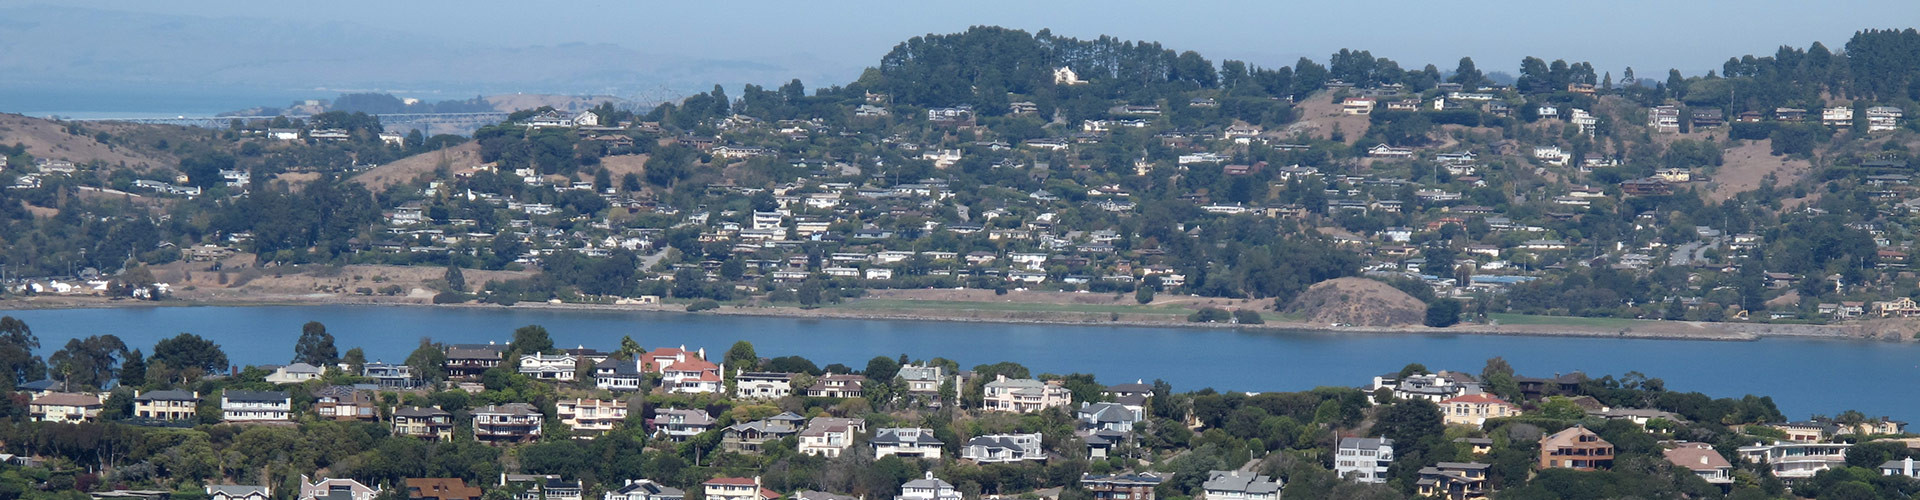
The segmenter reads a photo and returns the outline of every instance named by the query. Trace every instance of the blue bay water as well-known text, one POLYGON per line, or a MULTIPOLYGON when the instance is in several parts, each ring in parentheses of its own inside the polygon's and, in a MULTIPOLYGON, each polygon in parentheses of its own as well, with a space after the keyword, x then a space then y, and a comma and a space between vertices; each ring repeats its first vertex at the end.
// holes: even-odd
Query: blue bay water
POLYGON ((275 306, 271 307, 169 307, 0 311, 28 322, 43 343, 42 355, 56 350, 71 338, 111 333, 146 351, 158 340, 183 332, 196 333, 220 344, 235 364, 286 363, 304 322, 321 320, 336 337, 340 350, 361 346, 371 360, 402 361, 423 337, 450 343, 508 342, 513 329, 528 324, 543 325, 561 347, 583 346, 612 351, 626 334, 648 348, 683 345, 717 355, 739 340, 750 341, 761 356, 801 355, 822 366, 837 362, 860 369, 873 356, 954 359, 965 367, 1002 361, 1020 362, 1038 373, 1094 373, 1103 384, 1165 379, 1178 390, 1293 391, 1322 386, 1358 386, 1410 363, 1477 374, 1487 358, 1503 356, 1523 375, 1546 376, 1580 370, 1596 376, 1637 371, 1665 380, 1669 390, 1702 392, 1717 397, 1768 395, 1792 419, 1853 409, 1909 421, 1920 417, 1920 399, 1906 387, 1920 378, 1920 344, 1806 339, 1771 339, 1749 342, 1427 334, 1346 334, 1248 329, 1043 325, 914 321, 814 319, 649 312, 358 306, 275 306))

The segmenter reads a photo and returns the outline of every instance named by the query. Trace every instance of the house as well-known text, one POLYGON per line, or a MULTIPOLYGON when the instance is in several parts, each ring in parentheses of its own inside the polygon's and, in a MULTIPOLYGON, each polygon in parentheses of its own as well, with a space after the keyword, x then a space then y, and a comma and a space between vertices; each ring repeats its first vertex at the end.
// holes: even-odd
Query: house
POLYGON ((382 494, 383 490, 365 485, 356 480, 350 479, 321 478, 317 480, 312 480, 303 473, 300 478, 300 492, 297 500, 372 500, 382 494))
POLYGON ((1279 500, 1282 481, 1278 479, 1245 471, 1234 470, 1232 471, 1210 471, 1207 479, 1202 485, 1207 500, 1279 500))
POLYGON ((905 458, 930 458, 937 459, 941 457, 944 443, 935 438, 932 430, 923 428, 883 428, 878 430, 869 442, 877 458, 888 456, 899 456, 905 458))
POLYGON ((502 473, 498 486, 525 488, 513 498, 517 500, 583 500, 583 485, 578 481, 566 481, 557 475, 506 474, 502 473))
POLYGON ((1691 116, 1691 123, 1693 128, 1706 128, 1717 127, 1725 125, 1725 118, 1723 110, 1716 108, 1690 108, 1691 116))
POLYGON ((1384 483, 1390 466, 1394 459, 1392 440, 1385 438, 1371 438, 1345 437, 1338 442, 1335 455, 1334 470, 1338 476, 1364 483, 1384 483))
POLYGON ((1369 115, 1375 106, 1375 100, 1371 98, 1359 97, 1350 97, 1342 100, 1342 114, 1347 115, 1369 115))
POLYGON ((376 385, 385 388, 411 388, 420 384, 419 380, 412 375, 412 367, 404 364, 392 364, 378 361, 365 364, 362 370, 362 376, 373 379, 376 385))
POLYGON ((894 500, 960 500, 960 490, 956 490, 953 485, 948 485, 947 481, 942 481, 933 476, 933 471, 927 471, 927 475, 921 479, 916 479, 901 484, 899 496, 895 496, 894 500))
POLYGON ((1819 472, 1833 468, 1846 466, 1846 452, 1852 445, 1848 443, 1777 443, 1770 445, 1757 443, 1752 446, 1744 446, 1737 449, 1739 458, 1748 462, 1765 464, 1774 476, 1783 479, 1800 479, 1811 478, 1819 472))
POLYGON ((717 420, 704 410, 692 409, 662 409, 657 412, 652 422, 657 434, 666 436, 670 440, 674 442, 683 442, 692 437, 711 430, 717 420))
POLYGON ((235 390, 226 390, 222 395, 221 408, 224 422, 249 422, 288 421, 291 409, 291 399, 287 393, 276 391, 262 392, 235 390))
POLYGON ((786 397, 792 394, 791 380, 794 374, 765 372, 744 372, 736 375, 734 397, 741 399, 774 399, 786 397))
POLYGON ((1401 379, 1398 373, 1390 373, 1375 377, 1368 390, 1389 389, 1397 399, 1423 399, 1437 403, 1456 396, 1471 394, 1480 394, 1482 390, 1477 380, 1467 374, 1442 370, 1436 374, 1414 374, 1401 379))
POLYGON ((1783 107, 1779 107, 1774 110, 1774 119, 1778 121, 1795 122, 1804 121, 1807 113, 1805 109, 1783 107))
POLYGON ((1096 500, 1155 500, 1154 489, 1165 479, 1154 473, 1136 473, 1105 475, 1091 475, 1084 472, 1078 484, 1096 500))
POLYGON ((684 500, 686 495, 683 490, 669 487, 648 479, 631 480, 624 480, 622 485, 616 488, 609 489, 603 496, 603 500, 684 500))
POLYGON ((314 411, 320 418, 344 421, 372 421, 378 419, 378 406, 371 392, 348 386, 328 386, 317 390, 312 394, 315 400, 313 404, 314 411))
POLYGON ((1854 113, 1853 108, 1846 106, 1833 106, 1822 109, 1821 121, 1825 126, 1833 127, 1850 126, 1854 118, 1854 113))
POLYGON ((556 414, 561 423, 567 426, 578 434, 593 436, 601 435, 611 431, 628 417, 628 403, 623 400, 609 400, 577 398, 556 401, 556 414))
POLYGON ((731 425, 723 429, 722 447, 730 451, 748 453, 759 453, 766 442, 794 435, 800 430, 800 425, 805 422, 805 418, 791 412, 786 412, 768 419, 731 425))
POLYGON ((983 409, 990 411, 1004 411, 1022 413, 1030 413, 1049 408, 1064 406, 1071 403, 1071 392, 1056 381, 1043 382, 1032 379, 1009 379, 1000 374, 996 380, 986 383, 984 389, 984 402, 983 409))
POLYGON ((1054 83, 1057 85, 1078 85, 1088 83, 1080 79, 1074 71, 1065 65, 1054 69, 1054 83))
POLYGON ((204 488, 210 500, 269 500, 271 496, 271 490, 264 486, 238 485, 209 485, 204 488))
POLYGON ((1491 465, 1477 462, 1438 462, 1434 466, 1422 468, 1419 472, 1420 477, 1416 483, 1416 490, 1421 497, 1451 500, 1473 500, 1484 499, 1488 497, 1486 486, 1487 473, 1491 465))
POLYGON ((863 375, 829 373, 819 377, 816 381, 807 391, 808 397, 851 398, 863 397, 863 389, 866 379, 863 375))
POLYGON ((1540 439, 1539 468, 1569 468, 1579 470, 1594 470, 1611 468, 1614 457, 1614 446, 1583 426, 1576 425, 1540 439))
POLYGON ((638 360, 626 361, 610 358, 594 365, 594 375, 596 387, 604 390, 623 391, 636 391, 640 389, 643 379, 643 374, 638 360))
POLYGON ((1484 456, 1490 454, 1492 450, 1493 442, 1492 438, 1480 438, 1465 437, 1454 439, 1453 442, 1465 444, 1471 453, 1484 456))
POLYGON ((480 500, 483 494, 479 487, 466 485, 462 479, 456 478, 405 478, 404 483, 410 500, 480 500))
POLYGON ((703 359, 693 358, 665 366, 660 371, 662 375, 662 385, 671 393, 686 394, 721 393, 724 389, 720 367, 703 359))
POLYGON ((490 405, 472 410, 472 423, 475 439, 483 442, 506 443, 530 441, 540 436, 544 418, 540 411, 532 405, 524 403, 508 403, 500 405, 490 405))
POLYGON ((503 360, 504 347, 490 344, 456 344, 447 347, 446 352, 445 372, 449 378, 461 380, 476 380, 486 370, 500 365, 503 360))
POLYGON ((1487 419, 1517 416, 1522 412, 1519 407, 1490 394, 1482 393, 1462 395, 1443 400, 1440 404, 1445 424, 1450 425, 1458 425, 1481 426, 1487 419))
POLYGON ((134 400, 134 418, 164 421, 180 421, 196 419, 200 399, 195 391, 169 390, 142 392, 136 390, 134 400))
POLYGON ((1733 483, 1732 471, 1733 466, 1710 445, 1703 443, 1678 443, 1675 447, 1663 451, 1664 457, 1676 467, 1688 469, 1711 484, 1724 485, 1733 483))
POLYGON ((814 417, 808 424, 806 428, 799 433, 798 452, 812 456, 837 457, 852 445, 854 436, 866 429, 865 420, 854 418, 814 417))
POLYGON ((907 390, 909 394, 924 395, 937 395, 946 379, 943 366, 928 364, 915 365, 910 364, 901 367, 897 376, 907 382, 907 390))
POLYGON ((34 397, 30 402, 30 414, 35 421, 45 422, 76 423, 86 421, 96 421, 103 408, 103 404, 99 397, 90 394, 56 392, 34 397))
POLYGON ((1655 419, 1671 422, 1684 422, 1684 418, 1675 413, 1655 409, 1633 408, 1603 408, 1597 411, 1589 410, 1586 414, 1610 420, 1627 420, 1643 427, 1655 419))
POLYGON ((454 427, 451 413, 432 407, 410 407, 395 408, 392 413, 393 433, 400 435, 440 441, 451 439, 454 427))
POLYGON ((669 487, 648 479, 628 479, 620 486, 609 490, 603 495, 603 500, 684 500, 686 495, 683 490, 669 487))
POLYGON ((1122 432, 1132 432, 1136 423, 1143 420, 1140 408, 1130 408, 1119 403, 1106 402, 1094 403, 1084 401, 1075 413, 1078 420, 1083 428, 1122 432))
POLYGON ((299 130, 287 128, 269 128, 266 133, 267 136, 275 140, 289 141, 298 139, 300 134, 299 130))
POLYGON ((1648 126, 1658 133, 1679 133, 1681 113, 1679 107, 1668 105, 1654 107, 1648 112, 1648 126))
POLYGON ((1905 476, 1911 478, 1920 478, 1915 472, 1920 472, 1916 467, 1914 458, 1908 457, 1901 460, 1894 460, 1883 463, 1878 467, 1884 476, 1892 476, 1896 475, 1905 476))
POLYGON ((1390 158, 1411 158, 1414 154, 1413 149, 1395 147, 1384 144, 1378 144, 1368 149, 1367 153, 1369 157, 1390 158))
POLYGON ((564 353, 550 355, 542 353, 520 355, 518 372, 535 379, 542 380, 570 382, 576 380, 579 358, 573 355, 564 353))
POLYGON ((318 379, 322 373, 322 369, 310 364, 298 362, 279 367, 265 377, 265 381, 276 384, 296 384, 311 380, 318 379))
POLYGON ((1887 106, 1874 106, 1866 110, 1869 132, 1876 132, 1891 131, 1898 128, 1898 121, 1903 117, 1903 110, 1897 107, 1887 106))
POLYGON ((1041 447, 1041 434, 1037 433, 1027 434, 1000 434, 977 436, 967 441, 966 445, 961 451, 961 458, 974 461, 981 464, 1044 460, 1048 457, 1041 447))
POLYGON ((705 500, 773 500, 781 495, 760 486, 760 478, 756 476, 751 478, 727 477, 714 478, 702 483, 705 500))

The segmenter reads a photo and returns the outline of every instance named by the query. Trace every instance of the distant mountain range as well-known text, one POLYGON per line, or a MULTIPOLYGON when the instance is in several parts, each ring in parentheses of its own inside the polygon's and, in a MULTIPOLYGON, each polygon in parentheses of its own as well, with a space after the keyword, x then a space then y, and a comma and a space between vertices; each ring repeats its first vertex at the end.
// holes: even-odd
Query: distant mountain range
POLYGON ((706 89, 717 83, 735 86, 743 83, 776 84, 792 79, 844 82, 858 75, 860 67, 839 68, 807 55, 771 57, 767 60, 707 60, 648 53, 610 44, 569 44, 553 46, 478 47, 419 34, 371 28, 354 24, 160 15, 68 7, 34 6, 0 10, 0 89, 138 89, 149 93, 167 88, 337 92, 372 91, 450 99, 500 93, 611 94, 642 100, 669 99, 706 89))

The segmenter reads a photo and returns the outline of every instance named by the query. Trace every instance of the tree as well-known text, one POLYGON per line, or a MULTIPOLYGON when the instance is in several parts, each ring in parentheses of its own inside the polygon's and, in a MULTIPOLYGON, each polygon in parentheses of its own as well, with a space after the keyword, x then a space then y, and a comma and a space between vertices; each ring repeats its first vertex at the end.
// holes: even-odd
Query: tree
POLYGON ((545 328, 539 325, 527 325, 515 330, 510 348, 514 351, 523 354, 531 354, 547 352, 554 349, 554 343, 545 328))
POLYGON ((45 363, 32 352, 41 345, 38 339, 32 332, 28 324, 10 316, 0 317, 0 362, 8 372, 4 385, 9 390, 21 383, 38 380, 45 376, 45 363))
POLYGON ((340 361, 348 365, 348 368, 351 374, 358 375, 363 373, 364 367, 367 361, 363 349, 356 347, 348 350, 340 361))
POLYGON ((423 380, 431 382, 445 378, 444 366, 447 358, 444 350, 429 339, 422 338, 418 347, 407 357, 405 362, 416 376, 423 380))
POLYGON ((147 364, 144 355, 140 349, 134 349, 127 354, 120 367, 119 382, 120 386, 140 386, 146 383, 147 364))
POLYGON ((1235 309, 1233 312, 1235 322, 1239 324, 1263 324, 1264 320, 1258 311, 1251 309, 1235 309))
POLYGON ((1395 440, 1396 447, 1403 446, 1415 449, 1422 440, 1443 435, 1444 427, 1439 407, 1431 401, 1418 398, 1399 401, 1388 406, 1378 414, 1374 429, 1380 436, 1395 440))
POLYGON ((1458 300, 1444 298, 1438 298, 1433 301, 1429 302, 1424 322, 1425 326, 1440 328, 1448 327, 1458 323, 1462 307, 1458 300))
POLYGON ((615 354, 625 359, 631 360, 645 352, 644 348, 639 344, 629 335, 622 338, 619 349, 615 354))
POLYGON ((219 345, 209 340, 190 333, 182 333, 177 336, 159 341, 154 347, 153 359, 176 371, 178 381, 187 382, 206 374, 215 373, 228 367, 228 358, 219 345))
POLYGON ((871 383, 889 384, 901 369, 901 364, 888 356, 877 356, 869 360, 863 373, 871 383))
POLYGON ((120 364, 127 354, 127 347, 118 337, 111 335, 99 335, 81 339, 70 339, 64 348, 52 354, 48 359, 49 367, 70 384, 85 387, 102 388, 112 381, 116 380, 120 364))
POLYGON ((327 330, 324 324, 317 321, 310 321, 303 325, 301 334, 295 346, 294 362, 305 363, 319 367, 330 366, 339 360, 339 353, 335 345, 335 339, 327 330))
POLYGON ((460 292, 465 292, 467 289, 467 284, 462 271, 460 267, 456 265, 449 265, 446 270, 443 277, 451 291, 460 292))
POLYGON ((738 370, 752 370, 757 367, 759 359, 752 344, 743 340, 733 344, 724 357, 725 364, 728 368, 738 370))
POLYGON ((1135 292, 1135 298, 1136 302, 1143 305, 1151 303, 1154 299, 1155 292, 1151 286, 1139 286, 1135 292))
POLYGON ((1478 89, 1484 81, 1484 77, 1470 57, 1462 57, 1452 75, 1447 80, 1452 83, 1460 84, 1464 90, 1470 91, 1478 89))

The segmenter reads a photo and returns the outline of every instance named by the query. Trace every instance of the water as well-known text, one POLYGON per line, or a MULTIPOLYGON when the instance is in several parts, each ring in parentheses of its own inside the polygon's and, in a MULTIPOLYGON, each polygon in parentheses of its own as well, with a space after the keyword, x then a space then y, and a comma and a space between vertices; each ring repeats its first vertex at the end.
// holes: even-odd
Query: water
POLYGON ((286 363, 304 322, 325 322, 341 351, 361 346, 370 360, 402 361, 423 336, 450 343, 508 342, 515 327, 536 323, 548 329, 558 346, 615 349, 624 334, 650 349, 663 346, 705 347, 714 358, 738 340, 751 341, 761 356, 802 355, 821 366, 838 362, 859 369, 873 356, 947 357, 966 367, 1002 361, 1020 362, 1038 373, 1093 373, 1105 384, 1164 378, 1178 390, 1296 391, 1321 386, 1359 386, 1414 361, 1432 368, 1478 372, 1488 357, 1503 356, 1523 375, 1544 376, 1580 370, 1596 376, 1637 371, 1666 380, 1669 390, 1702 392, 1715 397, 1768 394, 1792 419, 1850 409, 1907 420, 1920 418, 1920 402, 1906 386, 1920 377, 1920 344, 1776 338, 1752 342, 1461 335, 1354 334, 1201 328, 1035 325, 917 321, 843 320, 703 315, 681 313, 357 306, 280 307, 176 307, 0 311, 28 322, 42 341, 44 356, 76 337, 109 333, 147 351, 154 342, 181 332, 192 332, 219 343, 235 364, 286 363))

